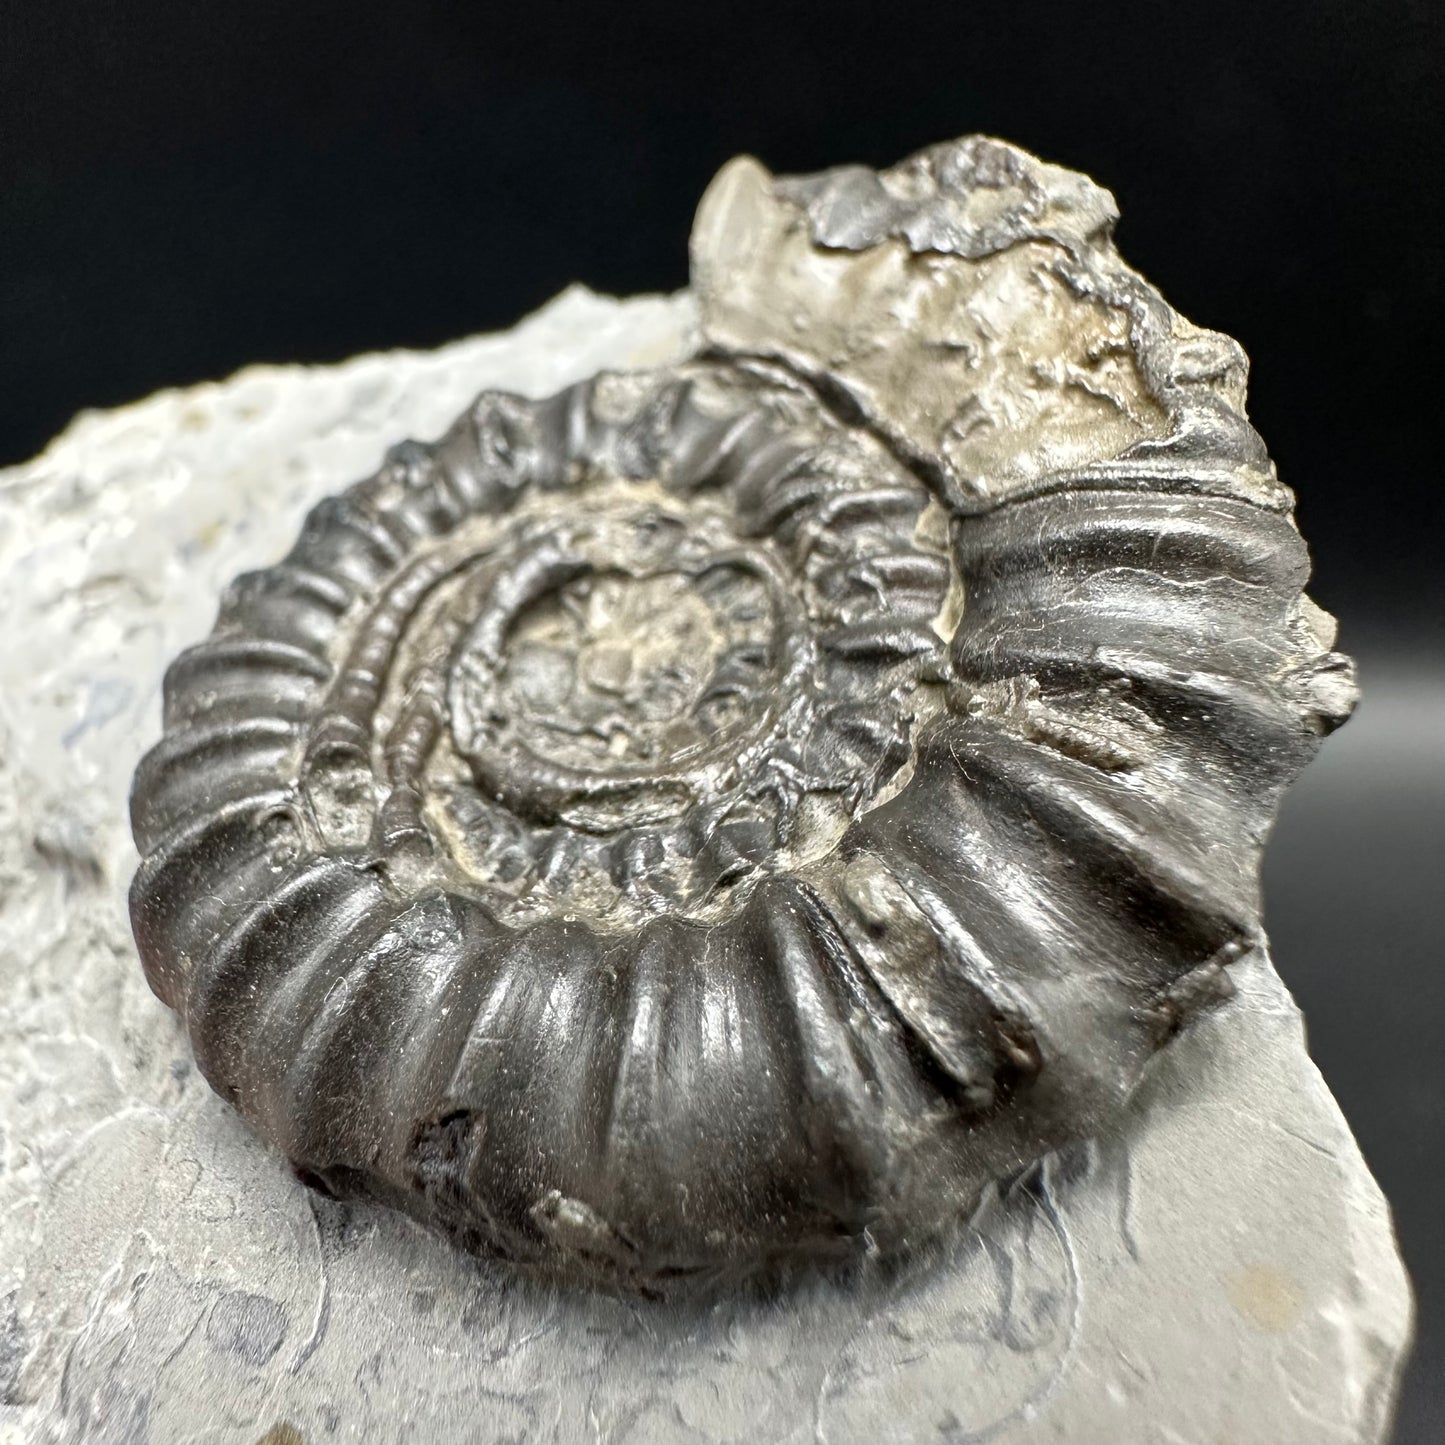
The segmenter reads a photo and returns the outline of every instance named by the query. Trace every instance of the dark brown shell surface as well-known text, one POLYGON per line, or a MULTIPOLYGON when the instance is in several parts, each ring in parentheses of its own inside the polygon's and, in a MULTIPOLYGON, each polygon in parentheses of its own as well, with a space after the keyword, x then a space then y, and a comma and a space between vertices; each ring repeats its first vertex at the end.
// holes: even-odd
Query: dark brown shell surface
POLYGON ((1198 1009, 1228 994, 1228 964, 1259 939, 1258 855, 1282 789, 1351 705, 1348 665, 1302 590, 1308 562, 1281 488, 1242 412, 1243 359, 1231 342, 1182 323, 1112 252, 1108 193, 993 141, 941 146, 880 177, 854 170, 783 183, 742 162, 714 183, 693 239, 704 343, 695 359, 653 373, 605 374, 544 401, 487 393, 437 443, 398 446, 376 476, 316 506, 288 557, 231 585, 212 634, 167 673, 164 737, 136 772, 131 818, 142 861, 131 891, 134 931, 151 987, 182 1016, 204 1076, 313 1185, 405 1209, 465 1246, 570 1276, 651 1287, 901 1248, 961 1216, 986 1184, 1087 1133, 1128 1098, 1149 1058, 1198 1009), (914 306, 915 333, 839 339, 837 316, 902 315, 894 300, 914 285, 953 297, 944 320, 914 306), (927 389, 958 396, 942 422, 927 389))

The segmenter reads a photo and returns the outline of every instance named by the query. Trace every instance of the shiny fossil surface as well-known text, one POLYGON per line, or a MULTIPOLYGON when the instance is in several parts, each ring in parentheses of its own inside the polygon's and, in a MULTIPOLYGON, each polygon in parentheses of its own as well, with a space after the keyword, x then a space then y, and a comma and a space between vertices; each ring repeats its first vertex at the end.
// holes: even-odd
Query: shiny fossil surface
POLYGON ((1229 989, 1229 966, 1259 940, 1258 852, 1281 791, 1354 697, 1327 619, 1301 595, 1308 564, 1282 488, 1243 413, 1244 356, 1232 342, 1182 321, 1112 250, 1108 193, 998 142, 974 139, 936 148, 881 176, 855 168, 779 182, 748 160, 727 167, 702 202, 692 246, 702 336, 695 356, 653 372, 602 374, 543 402, 486 392, 437 443, 400 445, 377 475, 315 509, 287 559, 230 587, 214 633, 169 670, 165 737, 138 770, 131 804, 142 863, 131 892, 135 933, 152 987, 184 1016, 198 1064, 216 1089, 320 1189, 394 1203, 480 1253, 644 1287, 901 1248, 962 1217, 987 1186, 1113 1118, 1156 1050, 1229 989))

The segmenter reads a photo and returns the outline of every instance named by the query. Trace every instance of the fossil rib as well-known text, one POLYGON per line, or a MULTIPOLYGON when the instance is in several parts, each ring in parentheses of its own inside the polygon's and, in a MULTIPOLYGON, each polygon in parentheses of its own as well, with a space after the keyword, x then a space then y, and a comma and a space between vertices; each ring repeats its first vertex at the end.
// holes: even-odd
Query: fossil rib
POLYGON ((208 1080, 318 1188, 385 1201, 448 1231, 461 1245, 566 1273, 648 1285, 900 1247, 962 1213, 981 1186, 1096 1126, 1190 1013, 1228 993, 1227 964, 1258 937, 1258 853, 1281 791, 1354 699, 1328 620, 1301 595, 1308 560, 1264 450, 1243 416, 1243 353, 1180 319, 1112 250, 1108 193, 996 141, 941 145, 882 175, 856 168, 779 182, 749 160, 726 167, 702 203, 692 245, 703 348, 664 372, 602 375, 543 402, 487 393, 435 445, 402 444, 376 476, 317 506, 285 561, 232 584, 211 638, 178 659, 166 677, 164 738, 137 770, 131 816, 143 861, 131 890, 135 934, 152 988, 182 1016, 208 1080))

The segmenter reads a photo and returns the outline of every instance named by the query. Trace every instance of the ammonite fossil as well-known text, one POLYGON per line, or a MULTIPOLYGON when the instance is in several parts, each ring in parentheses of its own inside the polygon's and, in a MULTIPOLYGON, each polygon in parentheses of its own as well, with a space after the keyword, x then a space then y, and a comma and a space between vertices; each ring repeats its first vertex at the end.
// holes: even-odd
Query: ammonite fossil
POLYGON ((700 344, 690 361, 646 374, 604 374, 545 401, 487 393, 437 443, 399 445, 376 476, 317 506, 285 560, 233 583, 211 637, 176 660, 165 682, 165 734, 134 780, 134 930, 153 989, 183 1015, 199 1066, 217 1090, 317 1188, 391 1203, 449 1232, 461 1245, 573 1276, 655 1286, 904 1247, 963 1214, 982 1187, 1091 1129, 1128 1097, 1153 1051, 1228 988, 1228 964, 1259 937, 1258 854, 1280 793, 1354 697, 1327 618, 1300 594, 1308 563, 1283 489, 1243 412, 1244 356, 1231 341, 1181 320, 1112 250, 1113 199, 1086 179, 978 137, 930 149, 886 174, 854 168, 777 181, 750 160, 728 166, 705 197, 692 242, 700 344))

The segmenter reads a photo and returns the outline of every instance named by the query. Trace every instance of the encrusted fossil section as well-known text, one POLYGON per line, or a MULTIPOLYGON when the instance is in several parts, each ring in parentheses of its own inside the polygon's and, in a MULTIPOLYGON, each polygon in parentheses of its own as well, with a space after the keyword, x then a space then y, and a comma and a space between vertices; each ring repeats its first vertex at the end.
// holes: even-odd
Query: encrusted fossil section
POLYGON ((1234 343, 1186 324, 1112 252, 1108 193, 998 142, 976 139, 936 148, 882 176, 855 168, 787 182, 735 161, 705 198, 692 245, 705 351, 666 372, 602 376, 543 402, 487 393, 436 444, 398 446, 379 474, 317 507, 286 560, 233 584, 211 639, 177 659, 166 680, 166 734, 134 782, 134 928, 152 987, 184 1015, 199 1065, 218 1090, 320 1188, 392 1202, 479 1249, 566 1274, 649 1286, 902 1247, 961 1214, 982 1186, 1093 1127, 1128 1096, 1148 1059, 1197 1009, 1228 994, 1228 964, 1259 935, 1258 855, 1280 792, 1354 698, 1326 618, 1301 595, 1308 564, 1282 489, 1242 414, 1244 359, 1234 343))
POLYGON ((708 339, 725 350, 777 357, 861 414, 961 512, 985 511, 1006 499, 1066 485, 1218 491, 1286 510, 1291 505, 1243 411, 1247 360, 1235 341, 1189 324, 1117 256, 1110 234, 1118 213, 1112 195, 1087 180, 986 137, 937 145, 880 174, 857 166, 777 182, 752 158, 737 158, 721 171, 703 198, 692 240, 693 276, 708 339))

